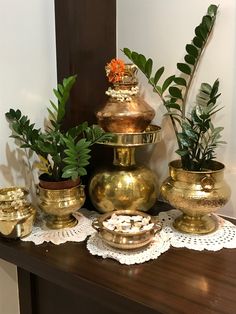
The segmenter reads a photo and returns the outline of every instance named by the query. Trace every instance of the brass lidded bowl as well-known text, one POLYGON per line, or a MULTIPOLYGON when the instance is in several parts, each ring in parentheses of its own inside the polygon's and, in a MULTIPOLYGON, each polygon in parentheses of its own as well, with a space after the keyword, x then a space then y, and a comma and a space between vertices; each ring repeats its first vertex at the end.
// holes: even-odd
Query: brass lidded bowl
POLYGON ((93 221, 93 226, 97 231, 99 236, 104 242, 112 247, 119 249, 127 250, 138 249, 143 247, 147 245, 152 241, 154 237, 161 229, 161 224, 159 220, 155 217, 153 217, 147 214, 137 210, 118 210, 116 211, 110 212, 102 215, 93 221), (119 215, 136 216, 141 216, 145 218, 150 217, 150 223, 153 223, 153 227, 148 230, 144 230, 137 232, 127 232, 110 230, 104 226, 103 222, 111 218, 113 214, 119 215))
POLYGON ((28 192, 25 188, 17 187, 10 187, 8 188, 1 188, 0 191, 0 236, 7 238, 21 238, 26 236, 31 233, 33 224, 35 219, 36 211, 27 200, 28 192))

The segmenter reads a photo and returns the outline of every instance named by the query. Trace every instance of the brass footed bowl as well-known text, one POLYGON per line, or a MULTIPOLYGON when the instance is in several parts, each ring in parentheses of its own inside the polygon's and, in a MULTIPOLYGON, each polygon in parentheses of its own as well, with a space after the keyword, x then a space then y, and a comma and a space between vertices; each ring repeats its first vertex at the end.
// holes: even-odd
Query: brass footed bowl
POLYGON ((25 237, 31 233, 33 224, 35 219, 36 211, 27 200, 28 192, 26 189, 19 187, 0 188, 0 236, 2 237, 15 239, 25 237))
POLYGON ((161 230, 161 224, 159 220, 145 213, 139 211, 133 210, 117 210, 119 211, 111 212, 107 213, 94 220, 92 225, 98 232, 99 237, 107 244, 114 248, 126 250, 131 250, 138 249, 144 247, 150 243, 153 239, 156 234, 161 230), (109 229, 104 226, 103 222, 109 219, 114 214, 118 215, 137 216, 141 216, 145 218, 150 217, 150 223, 153 223, 153 227, 149 230, 145 230, 137 232, 132 232, 134 233, 119 231, 114 231, 109 229))
POLYGON ((40 190, 38 191, 39 197, 39 207, 48 215, 46 223, 47 226, 52 229, 58 229, 75 226, 77 223, 77 221, 72 214, 83 206, 85 199, 84 186, 80 185, 71 188, 56 190, 42 188, 39 184, 38 189, 40 190))

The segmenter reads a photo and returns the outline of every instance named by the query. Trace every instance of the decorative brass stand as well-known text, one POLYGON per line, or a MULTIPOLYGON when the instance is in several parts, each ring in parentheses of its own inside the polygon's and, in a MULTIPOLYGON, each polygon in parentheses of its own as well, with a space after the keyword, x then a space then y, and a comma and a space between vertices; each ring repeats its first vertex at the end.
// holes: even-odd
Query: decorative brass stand
POLYGON ((103 213, 112 211, 125 209, 130 210, 139 210, 146 211, 152 207, 156 201, 158 192, 157 180, 155 174, 149 169, 147 167, 136 165, 135 160, 135 148, 140 146, 153 144, 158 142, 160 139, 160 127, 152 125, 145 131, 140 133, 117 133, 115 137, 109 142, 104 144, 113 147, 114 151, 114 155, 113 166, 104 170, 98 171, 91 179, 89 187, 89 192, 91 200, 96 209, 103 213))

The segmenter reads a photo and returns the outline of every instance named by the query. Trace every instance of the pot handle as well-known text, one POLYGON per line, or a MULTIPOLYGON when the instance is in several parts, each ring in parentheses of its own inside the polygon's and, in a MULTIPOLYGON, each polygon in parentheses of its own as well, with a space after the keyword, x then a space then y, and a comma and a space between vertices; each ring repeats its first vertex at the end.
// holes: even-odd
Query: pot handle
POLYGON ((158 221, 154 223, 154 228, 153 226, 154 230, 153 228, 154 232, 154 236, 155 235, 159 232, 161 231, 162 227, 162 225, 160 221, 158 221))
POLYGON ((214 188, 215 182, 213 178, 209 175, 207 175, 203 177, 200 182, 201 185, 203 190, 206 192, 211 192, 214 188))
POLYGON ((100 224, 98 220, 99 219, 96 219, 92 221, 92 226, 95 230, 99 231, 100 229, 100 224))

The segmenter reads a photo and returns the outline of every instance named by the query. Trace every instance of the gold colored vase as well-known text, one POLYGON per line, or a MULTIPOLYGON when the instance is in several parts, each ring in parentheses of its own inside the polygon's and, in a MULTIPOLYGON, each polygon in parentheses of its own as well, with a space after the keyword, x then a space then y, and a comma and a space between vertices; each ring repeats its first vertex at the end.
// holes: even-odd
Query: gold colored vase
POLYGON ((58 229, 75 226, 77 223, 77 221, 73 215, 74 212, 82 207, 85 201, 85 195, 83 186, 79 185, 71 188, 55 190, 56 189, 48 189, 44 188, 39 185, 38 190, 39 188, 39 205, 42 210, 48 215, 46 224, 49 228, 54 229, 58 229))
POLYGON ((31 233, 33 224, 35 219, 36 211, 27 200, 28 192, 26 189, 18 187, 11 187, 9 188, 4 188, 0 189, 0 236, 8 238, 21 238, 26 236, 31 233))
POLYGON ((156 201, 158 193, 158 187, 156 175, 149 169, 141 165, 136 165, 134 156, 135 152, 135 147, 155 143, 160 140, 160 127, 156 126, 150 126, 145 132, 139 133, 123 133, 117 134, 110 142, 105 144, 106 145, 113 147, 114 153, 113 165, 104 169, 98 171, 92 178, 89 185, 89 192, 91 201, 97 210, 103 213, 118 210, 136 210, 147 211, 153 206, 156 201))
POLYGON ((209 170, 201 171, 189 171, 181 169, 181 163, 178 159, 169 164, 170 177, 165 180, 161 187, 161 192, 164 198, 175 208, 180 210, 184 213, 174 221, 174 227, 178 230, 182 232, 196 234, 206 234, 212 232, 217 229, 217 222, 211 214, 225 205, 228 201, 230 197, 230 189, 224 179, 224 166, 222 163, 215 161, 211 161, 209 170))
POLYGON ((102 110, 98 111, 96 115, 99 124, 106 132, 121 133, 130 133, 141 132, 145 130, 155 116, 155 112, 152 107, 148 104, 140 97, 137 86, 138 82, 136 77, 137 69, 136 65, 130 64, 125 64, 125 73, 121 82, 115 83, 113 89, 110 88, 107 92, 109 94, 109 98, 102 110))

